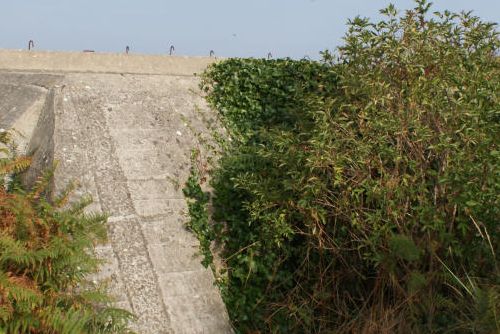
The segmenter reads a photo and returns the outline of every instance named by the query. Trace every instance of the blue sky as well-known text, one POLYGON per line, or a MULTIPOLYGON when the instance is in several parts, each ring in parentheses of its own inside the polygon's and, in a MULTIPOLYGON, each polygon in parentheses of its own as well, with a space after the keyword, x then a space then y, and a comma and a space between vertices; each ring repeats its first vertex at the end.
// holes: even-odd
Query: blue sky
MULTIPOLYGON (((320 50, 333 49, 341 43, 341 39, 345 32, 347 19, 359 15, 377 19, 379 9, 392 2, 400 9, 407 9, 414 6, 413 0, 210 0, 0 0, 0 48, 20 49, 26 47, 29 39, 33 39, 38 50, 75 50, 92 49, 103 52, 123 52, 126 45, 130 46, 131 52, 152 54, 167 53, 170 45, 175 45, 177 55, 208 55, 212 48, 218 56, 263 57, 270 51, 274 57, 289 57, 300 58, 307 55, 316 59, 320 50)), ((484 20, 498 23, 500 19, 500 0, 434 0, 436 10, 449 9, 454 11, 472 10, 484 20)))

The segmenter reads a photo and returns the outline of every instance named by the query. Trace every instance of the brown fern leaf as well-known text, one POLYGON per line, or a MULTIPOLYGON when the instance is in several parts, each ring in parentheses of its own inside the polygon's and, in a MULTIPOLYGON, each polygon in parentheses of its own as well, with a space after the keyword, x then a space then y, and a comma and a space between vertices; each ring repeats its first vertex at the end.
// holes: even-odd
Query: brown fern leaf
POLYGON ((0 166, 0 175, 4 175, 12 173, 19 173, 25 170, 30 166, 31 162, 31 158, 29 157, 23 156, 7 162, 4 166, 0 166))

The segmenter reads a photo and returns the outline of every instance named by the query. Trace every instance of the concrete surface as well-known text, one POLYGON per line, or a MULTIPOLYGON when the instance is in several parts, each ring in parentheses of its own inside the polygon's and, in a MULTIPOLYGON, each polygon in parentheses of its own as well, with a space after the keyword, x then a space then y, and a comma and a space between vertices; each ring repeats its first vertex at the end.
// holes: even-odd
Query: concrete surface
POLYGON ((35 75, 19 73, 0 73, 0 129, 15 129, 14 134, 20 152, 24 154, 27 145, 37 123, 41 111, 45 103, 49 88, 57 84, 62 78, 62 76, 54 75, 35 75))
POLYGON ((151 57, 144 69, 145 74, 139 73, 147 57, 138 57, 138 63, 129 62, 122 68, 110 66, 111 72, 124 73, 124 69, 135 74, 105 73, 108 60, 122 55, 84 55, 77 61, 77 55, 67 55, 71 66, 62 66, 63 71, 57 72, 57 61, 65 62, 66 54, 43 54, 43 60, 38 63, 29 58, 37 54, 12 52, 17 58, 5 62, 7 51, 0 51, 0 104, 7 106, 1 110, 0 119, 7 127, 16 124, 30 110, 39 112, 38 123, 31 136, 30 150, 35 151, 33 175, 55 160, 60 163, 55 176, 55 191, 60 190, 71 180, 78 180, 82 186, 75 195, 91 194, 95 198, 90 210, 109 213, 109 244, 98 247, 97 253, 108 262, 94 279, 109 283, 110 290, 116 297, 116 305, 128 309, 137 315, 139 320, 130 326, 139 333, 209 333, 220 334, 232 332, 225 307, 213 282, 212 272, 201 267, 196 238, 186 230, 187 208, 179 185, 184 184, 189 172, 191 150, 195 144, 194 137, 186 123, 201 132, 205 128, 197 113, 211 114, 197 91, 198 79, 188 73, 195 70, 202 70, 206 64, 195 58, 188 67, 189 59, 170 59, 171 74, 153 73, 151 69, 164 66, 163 60, 156 63, 158 57, 151 57), (18 92, 21 85, 26 93, 18 92), (93 60, 86 63, 87 56, 93 60), (33 84, 43 82, 45 86, 33 84))
POLYGON ((4 50, 0 50, 0 68, 29 71, 55 72, 59 73, 63 72, 104 73, 133 74, 168 75, 191 76, 195 73, 200 73, 215 59, 208 57, 190 57, 159 55, 154 56, 150 55, 99 53, 69 52, 52 52, 4 50))

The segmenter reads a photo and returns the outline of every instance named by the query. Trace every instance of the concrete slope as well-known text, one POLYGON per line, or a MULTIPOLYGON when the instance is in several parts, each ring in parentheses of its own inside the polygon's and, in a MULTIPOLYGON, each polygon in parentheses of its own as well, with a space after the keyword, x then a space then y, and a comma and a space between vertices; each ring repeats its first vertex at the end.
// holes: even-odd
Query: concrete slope
MULTIPOLYGON (((193 134, 188 130, 187 124, 201 131, 204 125, 199 120, 198 113, 210 113, 197 91, 198 79, 188 73, 190 69, 178 75, 150 74, 150 67, 145 69, 146 74, 85 73, 86 66, 94 73, 95 63, 78 63, 79 73, 64 72, 64 78, 49 88, 38 126, 32 141, 32 149, 39 149, 34 161, 39 168, 53 159, 60 161, 55 180, 55 189, 60 190, 71 180, 78 180, 82 186, 77 194, 91 193, 95 201, 90 209, 109 213, 109 244, 99 247, 97 251, 108 263, 95 279, 109 282, 111 292, 117 297, 117 306, 131 310, 139 319, 131 326, 139 333, 232 333, 226 310, 213 281, 213 274, 201 266, 196 238, 185 228, 187 211, 181 188, 189 173, 190 153, 195 143, 193 134)), ((45 60, 38 65, 30 63, 30 71, 44 72, 45 60)), ((14 63, 3 68, 10 71, 17 70, 14 63)), ((202 71, 203 67, 194 59, 195 67, 202 71)), ((139 72, 141 64, 134 64, 135 71, 139 72)), ((28 70, 23 66, 19 66, 24 71, 28 70)))
POLYGON ((62 79, 62 76, 40 74, 36 75, 19 73, 0 73, 0 129, 15 129, 14 135, 20 151, 24 152, 27 144, 35 128, 37 121, 46 99, 49 89, 62 79))

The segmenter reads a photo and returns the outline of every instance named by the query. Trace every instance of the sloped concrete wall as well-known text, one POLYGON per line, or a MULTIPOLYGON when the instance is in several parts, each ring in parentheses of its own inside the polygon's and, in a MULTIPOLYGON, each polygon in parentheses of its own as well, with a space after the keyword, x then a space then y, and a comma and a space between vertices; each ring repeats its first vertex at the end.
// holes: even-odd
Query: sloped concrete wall
POLYGON ((28 143, 36 126, 40 114, 46 103, 46 98, 49 92, 50 87, 53 87, 62 77, 58 75, 46 74, 33 74, 13 72, 0 72, 0 129, 13 129, 12 133, 18 146, 17 148, 19 153, 26 153, 28 143))
MULTIPOLYGON (((54 127, 55 123, 54 112, 54 90, 52 87, 48 92, 45 98, 45 102, 40 112, 37 124, 31 136, 27 150, 27 154, 32 156, 32 162, 28 171, 24 174, 23 181, 27 187, 32 187, 38 177, 40 177, 47 170, 53 167, 54 161, 54 127)), ((53 186, 49 188, 49 194, 52 190, 53 186)))
POLYGON ((132 311, 139 318, 130 326, 140 334, 182 333, 189 334, 223 334, 232 332, 225 307, 215 286, 212 272, 201 266, 198 251, 198 241, 184 226, 188 218, 186 205, 181 188, 189 174, 191 149, 196 145, 195 135, 189 129, 206 132, 200 114, 207 119, 212 116, 197 88, 200 80, 192 74, 202 71, 212 59, 137 56, 113 55, 0 51, 0 74, 7 75, 38 76, 48 73, 59 76, 59 80, 46 86, 47 94, 37 126, 31 139, 30 148, 34 153, 34 165, 28 178, 32 182, 35 176, 55 161, 59 162, 55 177, 54 191, 62 189, 69 182, 75 180, 82 184, 76 195, 91 194, 94 199, 91 210, 109 214, 109 244, 98 247, 97 254, 108 262, 94 279, 107 282, 118 306, 132 311))

